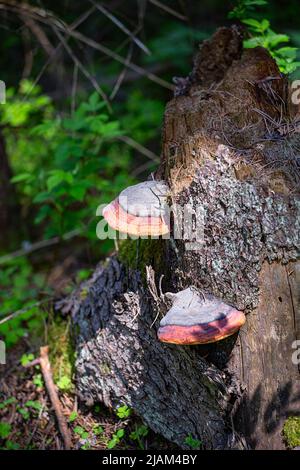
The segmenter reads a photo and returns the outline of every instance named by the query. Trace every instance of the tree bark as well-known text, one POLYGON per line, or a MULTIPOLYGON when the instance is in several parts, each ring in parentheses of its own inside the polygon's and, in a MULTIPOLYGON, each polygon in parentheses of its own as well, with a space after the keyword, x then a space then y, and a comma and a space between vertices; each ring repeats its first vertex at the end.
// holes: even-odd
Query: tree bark
POLYGON ((152 429, 185 449, 188 434, 200 440, 205 449, 235 448, 280 449, 285 447, 281 434, 284 419, 300 412, 299 368, 292 362, 293 342, 299 335, 299 219, 299 135, 292 130, 295 110, 290 102, 287 79, 280 72, 267 51, 261 48, 242 51, 242 38, 236 28, 222 28, 199 49, 190 77, 177 80, 176 96, 167 105, 164 119, 161 162, 156 177, 169 180, 171 202, 181 207, 188 203, 194 211, 199 203, 204 210, 204 239, 201 244, 191 239, 142 241, 139 245, 133 240, 104 268, 99 268, 83 290, 74 295, 67 307, 73 311, 74 322, 77 326, 77 385, 80 396, 88 403, 102 401, 109 406, 125 403, 132 407, 152 429), (238 334, 217 343, 205 346, 182 347, 160 343, 155 336, 159 321, 156 315, 164 313, 167 307, 160 296, 149 294, 155 288, 151 279, 145 280, 145 264, 154 266, 156 285, 164 274, 163 290, 175 292, 192 285, 204 292, 211 293, 247 313, 247 322, 238 334))
POLYGON ((7 249, 7 241, 10 240, 10 236, 16 227, 16 222, 19 221, 19 208, 14 188, 10 180, 12 177, 12 173, 8 157, 6 150, 5 139, 1 130, 0 131, 0 225, 1 229, 0 234, 0 246, 5 246, 7 249))

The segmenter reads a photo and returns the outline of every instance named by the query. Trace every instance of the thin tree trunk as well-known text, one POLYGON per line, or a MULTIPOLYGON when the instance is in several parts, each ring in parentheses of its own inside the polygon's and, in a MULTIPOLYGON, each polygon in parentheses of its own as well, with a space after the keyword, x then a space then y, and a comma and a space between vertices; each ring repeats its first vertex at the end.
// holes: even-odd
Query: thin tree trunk
POLYGON ((0 225, 1 229, 0 234, 0 246, 6 246, 6 247, 13 229, 16 228, 17 220, 19 220, 19 208, 16 199, 16 194, 13 186, 11 182, 12 174, 6 150, 5 141, 3 134, 0 129, 0 225))

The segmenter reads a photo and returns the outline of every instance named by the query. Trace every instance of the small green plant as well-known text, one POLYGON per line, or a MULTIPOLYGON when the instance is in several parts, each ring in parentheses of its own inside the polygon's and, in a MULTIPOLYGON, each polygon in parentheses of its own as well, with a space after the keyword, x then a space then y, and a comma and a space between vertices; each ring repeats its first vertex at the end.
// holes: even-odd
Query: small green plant
POLYGON ((149 431, 148 427, 144 425, 139 425, 141 426, 136 426, 135 431, 131 432, 130 437, 133 440, 137 441, 138 445, 141 450, 144 450, 144 446, 143 439, 148 435, 149 431))
POLYGON ((38 401, 37 401, 30 400, 26 402, 23 407, 19 406, 17 406, 17 410, 21 415, 26 422, 30 417, 31 415, 31 413, 36 414, 38 414, 42 409, 42 404, 38 401))
POLYGON ((77 418, 78 417, 78 413, 75 411, 71 412, 71 413, 69 417, 69 421, 70 423, 74 422, 77 418))
POLYGON ((38 401, 37 401, 30 400, 25 403, 25 407, 30 408, 33 410, 35 410, 39 412, 42 410, 42 404, 38 401))
POLYGON ((16 401, 17 401, 15 397, 11 397, 7 399, 0 403, 0 410, 3 409, 4 409, 10 405, 16 403, 16 401))
POLYGON ((0 422, 0 439, 5 439, 10 435, 11 431, 11 425, 9 423, 5 422, 0 422))
POLYGON ((20 445, 19 444, 9 440, 8 439, 5 443, 5 447, 1 448, 4 450, 18 450, 20 449, 20 445))
MULTIPOLYGON (((1 308, 0 319, 16 311, 19 311, 19 315, 0 325, 0 336, 3 337, 8 348, 17 343, 19 339, 30 332, 38 335, 43 327, 43 321, 44 313, 36 304, 39 293, 45 286, 45 277, 34 272, 30 263, 26 257, 13 259, 0 269, 0 298, 1 308)), ((29 362, 28 358, 33 356, 24 354, 21 359, 21 364, 25 365, 29 362)))
POLYGON ((192 437, 192 435, 190 435, 186 437, 184 442, 185 442, 186 446, 187 445, 191 448, 197 450, 195 449, 200 449, 202 445, 202 442, 199 440, 192 437))
POLYGON ((233 19, 242 19, 246 17, 248 15, 253 13, 257 7, 267 5, 267 0, 238 0, 236 5, 228 14, 228 18, 233 19))
POLYGON ((18 410, 18 411, 21 415, 23 418, 23 419, 27 421, 30 417, 30 414, 28 409, 27 408, 23 408, 19 407, 18 410))
POLYGON ((57 382, 56 384, 61 391, 68 391, 71 389, 72 385, 72 383, 70 377, 66 376, 62 376, 57 382))
POLYGON ((254 12, 256 7, 266 5, 268 2, 264 0, 239 0, 237 6, 229 13, 228 17, 238 19, 247 26, 250 37, 244 40, 244 48, 253 48, 259 46, 266 48, 276 61, 280 71, 286 74, 294 72, 300 65, 300 61, 297 60, 298 50, 296 47, 286 46, 280 46, 284 43, 288 43, 290 39, 288 35, 275 33, 271 28, 269 20, 265 18, 261 20, 256 19, 251 16, 254 12))
POLYGON ((125 434, 125 430, 124 429, 120 429, 115 433, 113 434, 112 439, 108 442, 107 447, 108 449, 112 449, 118 445, 125 434))
POLYGON ((34 356, 31 352, 30 354, 23 354, 20 360, 21 365, 25 367, 28 364, 34 360, 34 356))
POLYGON ((84 440, 88 439, 89 435, 89 434, 85 429, 80 426, 76 426, 74 429, 74 433, 80 436, 80 438, 84 440))
POLYGON ((127 405, 123 405, 123 406, 118 407, 116 411, 116 415, 121 419, 125 419, 129 417, 131 415, 132 411, 127 405))
POLYGON ((43 388, 44 384, 43 378, 41 373, 38 373, 33 376, 33 380, 32 380, 34 385, 38 388, 43 388))
POLYGON ((81 449, 83 450, 87 450, 91 448, 91 443, 89 438, 89 434, 85 429, 80 426, 76 426, 74 429, 74 433, 80 436, 80 440, 82 441, 81 449))
POLYGON ((103 434, 104 432, 104 431, 103 427, 99 425, 95 425, 93 428, 93 431, 94 435, 99 436, 103 434))

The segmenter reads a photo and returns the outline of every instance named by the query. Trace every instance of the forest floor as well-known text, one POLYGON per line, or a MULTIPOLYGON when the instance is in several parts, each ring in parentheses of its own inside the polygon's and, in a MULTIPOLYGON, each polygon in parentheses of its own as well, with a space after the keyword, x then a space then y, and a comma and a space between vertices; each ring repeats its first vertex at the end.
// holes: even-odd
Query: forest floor
MULTIPOLYGON (((52 406, 40 372, 40 366, 27 367, 21 364, 20 358, 24 356, 27 345, 21 343, 9 352, 6 366, 0 366, 0 423, 6 423, 7 427, 0 426, 0 449, 41 449, 58 450, 65 448, 58 426, 55 413, 52 406)), ((78 450, 94 449, 98 450, 111 449, 175 449, 175 446, 149 430, 138 417, 131 414, 131 410, 124 408, 124 417, 120 418, 115 410, 110 410, 101 404, 96 404, 92 408, 88 408, 79 402, 75 390, 65 392, 58 389, 59 400, 72 437, 72 448, 78 450)))
MULTIPOLYGON (((49 310, 40 332, 30 333, 6 352, 6 365, 0 365, 0 449, 40 449, 59 450, 64 448, 64 443, 58 427, 57 417, 51 404, 39 365, 27 366, 30 362, 38 357, 40 346, 49 345, 49 356, 51 369, 61 408, 71 434, 72 448, 78 450, 93 449, 97 450, 112 449, 174 449, 176 446, 150 430, 133 414, 131 409, 124 407, 112 410, 99 403, 90 408, 81 403, 76 394, 76 376, 74 372, 75 351, 72 344, 70 318, 49 310)), ((79 269, 75 262, 71 263, 61 260, 58 267, 52 268, 48 279, 57 288, 55 293, 60 299, 63 291, 62 286, 69 286, 73 275, 69 268, 73 264, 73 272, 79 269), (67 270, 62 268, 67 265, 67 270)))

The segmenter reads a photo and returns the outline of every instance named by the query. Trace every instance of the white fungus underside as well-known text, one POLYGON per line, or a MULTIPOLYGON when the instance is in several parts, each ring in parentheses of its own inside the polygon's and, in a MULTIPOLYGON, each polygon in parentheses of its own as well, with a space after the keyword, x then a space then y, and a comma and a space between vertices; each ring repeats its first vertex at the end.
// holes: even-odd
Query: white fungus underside
POLYGON ((164 326, 172 324, 174 325, 191 326, 198 324, 206 324, 226 317, 233 309, 233 308, 220 300, 212 296, 208 297, 203 296, 195 290, 191 288, 187 288, 187 289, 171 295, 174 300, 171 308, 160 322, 160 326, 164 326))
POLYGON ((132 215, 143 217, 151 216, 156 217, 160 217, 165 213, 166 197, 169 189, 167 184, 163 181, 146 181, 133 186, 131 186, 122 191, 119 196, 118 201, 121 207, 128 213, 132 215))

